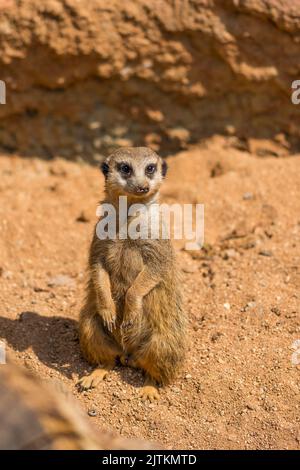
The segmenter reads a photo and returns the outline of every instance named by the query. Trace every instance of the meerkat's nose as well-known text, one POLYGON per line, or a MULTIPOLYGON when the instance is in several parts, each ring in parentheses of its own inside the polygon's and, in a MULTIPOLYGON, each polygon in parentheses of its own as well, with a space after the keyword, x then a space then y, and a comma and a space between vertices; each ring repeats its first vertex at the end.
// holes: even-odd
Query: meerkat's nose
POLYGON ((137 192, 140 193, 148 193, 149 191, 149 187, 147 186, 137 186, 136 189, 137 192))

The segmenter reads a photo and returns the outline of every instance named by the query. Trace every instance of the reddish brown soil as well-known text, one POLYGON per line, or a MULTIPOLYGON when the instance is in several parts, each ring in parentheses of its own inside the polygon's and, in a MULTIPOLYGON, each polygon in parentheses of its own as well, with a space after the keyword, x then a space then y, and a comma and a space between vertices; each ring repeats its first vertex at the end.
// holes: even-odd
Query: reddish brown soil
POLYGON ((177 381, 161 391, 161 400, 156 404, 142 404, 138 398, 138 390, 142 383, 142 376, 138 371, 117 367, 99 388, 79 394, 75 386, 77 378, 90 369, 80 354, 77 332, 77 319, 83 294, 87 251, 96 217, 95 210, 103 188, 103 180, 98 169, 84 164, 56 160, 48 162, 2 155, 0 159, 0 223, 1 227, 0 336, 6 341, 8 350, 16 359, 44 379, 54 378, 62 381, 87 411, 96 410, 96 416, 88 418, 101 428, 113 429, 122 435, 140 437, 160 442, 167 448, 243 449, 300 448, 299 413, 299 367, 291 363, 292 343, 300 337, 299 304, 299 257, 300 199, 299 182, 300 160, 297 156, 281 158, 260 158, 233 148, 228 139, 216 137, 201 146, 169 158, 170 171, 163 190, 163 199, 168 202, 203 202, 205 206, 205 250, 189 254, 177 245, 179 262, 184 272, 185 307, 190 317, 190 346, 185 367, 177 381), (56 279, 60 274, 68 277, 56 279))

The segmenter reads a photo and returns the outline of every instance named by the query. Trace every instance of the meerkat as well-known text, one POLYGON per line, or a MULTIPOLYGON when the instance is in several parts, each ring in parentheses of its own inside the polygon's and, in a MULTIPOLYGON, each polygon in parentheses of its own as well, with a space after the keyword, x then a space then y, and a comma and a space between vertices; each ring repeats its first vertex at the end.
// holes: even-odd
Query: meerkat
MULTIPOLYGON (((83 390, 97 386, 119 359, 122 364, 142 369, 145 375, 145 382, 140 394, 143 401, 148 400, 153 401, 159 399, 158 386, 168 385, 174 378, 184 359, 187 340, 186 331, 187 319, 182 307, 179 272, 170 238, 125 238, 117 237, 122 227, 117 223, 116 237, 104 239, 97 237, 97 223, 90 249, 88 266, 89 276, 85 302, 80 313, 79 326, 79 333, 81 349, 88 362, 97 366, 91 374, 80 379, 78 384, 83 390)), ((102 164, 101 168, 105 178, 105 195, 103 203, 110 203, 115 209, 118 221, 120 196, 127 196, 128 209, 138 203, 144 205, 146 214, 154 204, 158 203, 159 191, 167 170, 166 162, 152 150, 143 147, 120 149, 111 154, 102 164)), ((132 220, 134 215, 127 220, 132 220)))

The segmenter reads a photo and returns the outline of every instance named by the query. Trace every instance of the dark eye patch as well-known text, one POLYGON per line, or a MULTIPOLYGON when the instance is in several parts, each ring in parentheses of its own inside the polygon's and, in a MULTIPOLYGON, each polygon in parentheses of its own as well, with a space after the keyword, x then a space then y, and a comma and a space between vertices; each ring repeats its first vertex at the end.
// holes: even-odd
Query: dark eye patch
POLYGON ((150 175, 154 174, 157 168, 157 165, 155 164, 150 164, 148 165, 147 165, 145 170, 146 174, 150 175))
POLYGON ((101 165, 101 169, 104 176, 107 177, 107 176, 109 172, 109 166, 107 162, 103 162, 101 165))
POLYGON ((122 163, 118 163, 117 167, 119 172, 123 175, 125 176, 129 176, 131 175, 133 171, 131 165, 125 162, 120 162, 122 163))

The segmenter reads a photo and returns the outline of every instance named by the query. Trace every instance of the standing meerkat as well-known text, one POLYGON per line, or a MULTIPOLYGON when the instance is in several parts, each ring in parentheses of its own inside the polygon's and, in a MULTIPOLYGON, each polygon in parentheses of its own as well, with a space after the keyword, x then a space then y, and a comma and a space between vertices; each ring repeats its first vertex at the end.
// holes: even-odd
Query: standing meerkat
MULTIPOLYGON (((179 286, 179 273, 170 239, 156 238, 145 238, 135 239, 129 236, 124 239, 118 236, 122 227, 119 224, 120 196, 126 196, 129 210, 136 203, 144 205, 146 217, 153 205, 158 203, 159 190, 168 169, 164 160, 147 147, 119 149, 112 154, 102 163, 102 171, 105 177, 105 197, 103 203, 111 203, 116 213, 116 236, 111 239, 99 239, 96 226, 89 254, 89 277, 85 302, 80 314, 79 331, 81 348, 86 360, 98 366, 91 374, 80 379, 79 384, 83 389, 95 387, 114 366, 118 357, 122 364, 142 369, 145 373, 146 379, 140 395, 142 399, 152 401, 159 398, 157 386, 170 384, 183 361, 187 339, 186 334, 187 319, 183 311, 179 286)), ((126 220, 127 226, 136 217, 133 215, 126 220)))

